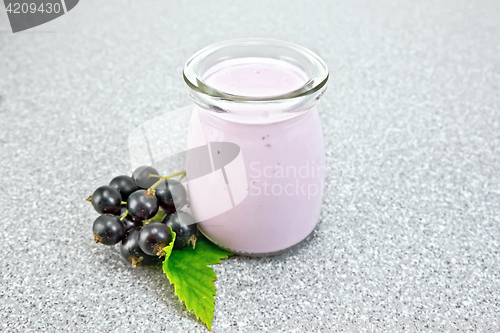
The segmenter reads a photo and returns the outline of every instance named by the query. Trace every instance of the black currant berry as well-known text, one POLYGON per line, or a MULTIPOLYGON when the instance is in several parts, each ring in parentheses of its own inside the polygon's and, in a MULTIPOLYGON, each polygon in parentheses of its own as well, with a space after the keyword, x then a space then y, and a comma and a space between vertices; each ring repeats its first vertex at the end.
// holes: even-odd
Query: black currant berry
POLYGON ((102 186, 95 190, 95 191, 91 197, 91 202, 94 208, 98 213, 103 214, 110 213, 108 214, 119 215, 121 211, 121 205, 122 199, 119 191, 114 188, 110 186, 102 186))
POLYGON ((134 180, 131 177, 124 175, 123 175, 113 178, 109 185, 110 186, 116 189, 120 192, 122 200, 123 201, 127 201, 129 195, 139 189, 134 180))
POLYGON ((171 239, 171 233, 169 228, 165 224, 157 222, 152 222, 143 227, 139 235, 139 245, 142 250, 147 254, 152 255, 162 256, 164 253, 163 249, 170 243, 171 239))
POLYGON ((101 243, 105 245, 112 245, 116 244, 122 240, 124 236, 124 228, 122 222, 119 218, 113 215, 105 214, 97 218, 94 223, 93 226, 94 239, 96 243, 101 243))
POLYGON ((152 256, 148 255, 141 250, 138 243, 141 227, 134 227, 127 232, 120 246, 120 251, 122 255, 127 261, 131 263, 134 268, 141 265, 143 266, 152 265, 160 262, 160 258, 157 256, 152 256))
POLYGON ((135 227, 141 227, 143 226, 143 222, 130 214, 126 214, 128 215, 122 220, 122 223, 124 227, 124 231, 126 232, 131 229, 135 227))
POLYGON ((162 182, 156 187, 155 192, 159 204, 167 213, 176 211, 176 207, 180 208, 187 204, 187 192, 185 188, 179 181, 173 179, 169 179, 162 182))
POLYGON ((162 221, 165 225, 170 226, 176 234, 176 238, 174 244, 174 249, 181 249, 185 248, 188 244, 192 244, 194 248, 196 243, 196 239, 197 227, 196 222, 193 217, 189 214, 180 210, 179 212, 165 215, 162 221))
POLYGON ((159 174, 157 170, 149 166, 141 166, 136 169, 133 174, 132 177, 139 188, 146 189, 150 188, 153 185, 161 178, 158 177, 148 177, 151 175, 155 175, 159 176, 159 174))
POLYGON ((138 190, 130 195, 127 202, 127 208, 130 214, 132 214, 136 219, 143 220, 149 219, 155 216, 158 211, 158 203, 155 195, 152 191, 146 190, 138 190))

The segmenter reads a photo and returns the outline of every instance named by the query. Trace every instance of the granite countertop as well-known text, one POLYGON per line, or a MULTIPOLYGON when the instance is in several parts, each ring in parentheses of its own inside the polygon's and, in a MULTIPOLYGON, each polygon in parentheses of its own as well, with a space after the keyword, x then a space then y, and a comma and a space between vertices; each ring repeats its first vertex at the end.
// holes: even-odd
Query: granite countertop
POLYGON ((308 47, 326 60, 331 72, 330 86, 319 104, 327 150, 327 184, 321 219, 310 241, 283 255, 260 259, 234 257, 214 267, 218 277, 213 332, 249 331, 254 332, 352 331, 373 332, 420 331, 500 331, 500 1, 341 1, 337 2, 261 1, 131 1, 116 3, 86 0, 60 18, 30 30, 12 35, 5 10, 0 10, 0 160, 2 190, 0 194, 2 253, 0 257, 0 331, 35 331, 206 332, 206 328, 180 302, 160 269, 133 268, 123 261, 115 247, 96 246, 92 241, 91 226, 96 214, 84 199, 111 176, 130 172, 127 148, 127 134, 144 122, 164 112, 191 104, 180 73, 187 58, 199 49, 216 41, 244 37, 267 37, 291 41, 308 47))

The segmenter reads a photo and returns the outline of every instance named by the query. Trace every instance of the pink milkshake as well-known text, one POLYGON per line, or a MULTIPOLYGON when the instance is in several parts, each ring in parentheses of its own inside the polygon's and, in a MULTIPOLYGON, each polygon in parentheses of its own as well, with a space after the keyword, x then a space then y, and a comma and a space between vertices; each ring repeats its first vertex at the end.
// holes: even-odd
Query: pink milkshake
MULTIPOLYGON (((212 52, 202 51, 191 59, 199 59, 200 53, 211 62, 197 64, 197 69, 204 68, 198 75, 202 90, 193 89, 189 82, 189 61, 185 70, 186 80, 193 90, 191 94, 199 106, 192 118, 188 136, 188 149, 208 143, 214 173, 209 177, 188 182, 189 197, 193 214, 202 233, 218 245, 239 254, 261 256, 279 253, 299 243, 312 232, 320 216, 325 173, 324 145, 320 120, 314 104, 326 87, 327 73, 325 64, 311 52, 289 43, 265 40, 244 40, 211 46, 212 52), (218 154, 227 155, 225 146, 209 146, 214 142, 230 142, 240 147, 238 157, 224 168, 216 167, 218 154), (316 70, 301 57, 307 51, 315 66, 320 67, 321 80, 314 76, 316 70), (231 54, 237 54, 233 57, 224 56, 224 52, 231 54)), ((195 173, 196 163, 188 159, 186 174, 195 173)))

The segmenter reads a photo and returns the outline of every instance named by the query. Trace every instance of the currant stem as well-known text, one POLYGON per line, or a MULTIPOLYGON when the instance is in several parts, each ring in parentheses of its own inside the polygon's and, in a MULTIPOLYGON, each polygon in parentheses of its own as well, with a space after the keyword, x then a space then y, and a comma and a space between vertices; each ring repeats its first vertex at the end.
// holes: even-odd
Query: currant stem
MULTIPOLYGON (((163 182, 163 181, 177 176, 182 175, 181 179, 186 175, 186 171, 184 170, 170 175, 168 176, 163 177, 150 187, 148 190, 152 191, 154 193, 157 186, 163 182)), ((153 176, 151 173, 149 176, 153 176)))
POLYGON ((153 178, 151 177, 156 178, 163 178, 163 177, 159 175, 153 174, 150 173, 148 176, 148 178, 153 178))
POLYGON ((154 193, 157 186, 163 182, 166 179, 162 178, 159 180, 148 189, 148 191, 152 191, 154 193))
POLYGON ((164 179, 168 179, 179 175, 183 175, 183 178, 186 174, 186 171, 184 170, 179 172, 178 172, 165 177, 164 178, 164 179))
POLYGON ((122 221, 124 220, 124 219, 129 213, 128 209, 127 209, 123 216, 119 219, 122 221))

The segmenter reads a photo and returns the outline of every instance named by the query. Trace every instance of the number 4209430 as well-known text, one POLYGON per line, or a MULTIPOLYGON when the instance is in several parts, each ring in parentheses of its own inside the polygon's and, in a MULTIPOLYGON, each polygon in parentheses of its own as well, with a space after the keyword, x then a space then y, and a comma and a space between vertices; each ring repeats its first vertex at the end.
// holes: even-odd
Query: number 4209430
POLYGON ((59 13, 61 10, 61 5, 58 3, 43 3, 39 4, 33 3, 9 3, 7 7, 6 6, 6 11, 11 14, 22 13, 33 13, 37 12, 42 13, 59 13))

